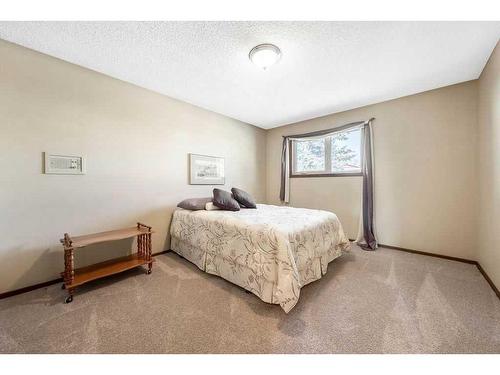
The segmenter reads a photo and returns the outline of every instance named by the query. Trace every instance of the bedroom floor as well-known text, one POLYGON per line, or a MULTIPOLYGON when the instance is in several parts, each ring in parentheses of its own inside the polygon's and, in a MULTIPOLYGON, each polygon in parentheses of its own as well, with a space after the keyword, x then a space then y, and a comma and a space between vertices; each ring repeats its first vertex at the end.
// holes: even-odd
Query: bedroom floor
POLYGON ((474 265, 381 248, 374 252, 366 252, 353 245, 352 252, 330 263, 327 275, 302 289, 300 301, 288 315, 277 306, 264 303, 252 295, 218 277, 206 274, 187 261, 172 253, 158 256, 151 276, 139 270, 133 270, 81 288, 70 305, 62 303, 66 293, 56 285, 0 301, 0 353, 318 353, 500 353, 500 302, 474 265))

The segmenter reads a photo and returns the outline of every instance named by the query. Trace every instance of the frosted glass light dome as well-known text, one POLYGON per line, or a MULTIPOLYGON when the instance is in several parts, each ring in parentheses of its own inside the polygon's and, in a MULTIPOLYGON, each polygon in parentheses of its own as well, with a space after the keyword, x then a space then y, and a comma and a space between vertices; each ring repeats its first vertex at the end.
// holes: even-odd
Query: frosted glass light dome
POLYGON ((281 58, 281 53, 280 49, 276 46, 272 44, 260 44, 253 48, 252 49, 249 54, 249 59, 257 66, 265 70, 266 69, 277 62, 281 58))

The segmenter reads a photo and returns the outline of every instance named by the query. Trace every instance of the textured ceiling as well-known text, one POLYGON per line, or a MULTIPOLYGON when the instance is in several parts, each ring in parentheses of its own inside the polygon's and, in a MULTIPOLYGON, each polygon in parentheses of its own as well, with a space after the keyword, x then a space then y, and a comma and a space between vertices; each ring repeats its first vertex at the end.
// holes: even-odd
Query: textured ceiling
POLYGON ((478 78, 500 35, 500 22, 0 22, 0 38, 4 39, 152 90, 264 128, 269 128, 478 78), (267 42, 280 46, 283 54, 279 63, 265 71, 259 69, 248 60, 248 52, 253 46, 267 42))

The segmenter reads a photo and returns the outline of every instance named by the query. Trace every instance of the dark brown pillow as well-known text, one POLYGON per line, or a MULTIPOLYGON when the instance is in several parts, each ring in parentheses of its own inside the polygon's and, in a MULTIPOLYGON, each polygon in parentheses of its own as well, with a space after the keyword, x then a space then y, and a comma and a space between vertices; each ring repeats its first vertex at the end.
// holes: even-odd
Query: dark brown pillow
POLYGON ((224 210, 235 211, 240 211, 240 206, 236 200, 233 197, 231 193, 217 188, 213 189, 213 204, 218 207, 224 210))
POLYGON ((241 205, 242 205, 247 208, 256 208, 256 204, 254 198, 248 193, 240 189, 232 187, 231 191, 235 200, 241 205))
POLYGON ((189 210, 205 210, 205 207, 206 203, 211 202, 212 198, 208 197, 206 198, 194 198, 186 199, 179 203, 177 206, 178 207, 189 210))

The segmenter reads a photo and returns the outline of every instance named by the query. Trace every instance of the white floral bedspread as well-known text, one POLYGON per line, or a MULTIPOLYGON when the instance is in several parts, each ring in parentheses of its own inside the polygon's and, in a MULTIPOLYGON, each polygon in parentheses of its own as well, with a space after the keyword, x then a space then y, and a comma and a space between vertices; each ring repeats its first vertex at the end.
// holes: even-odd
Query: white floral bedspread
POLYGON ((254 293, 266 302, 280 305, 288 313, 298 301, 301 287, 320 278, 326 273, 328 264, 349 248, 349 242, 336 215, 327 211, 258 204, 257 209, 242 209, 236 212, 218 210, 214 211, 191 211, 179 209, 174 212, 171 227, 171 249, 197 265, 202 270, 222 277, 254 293))

